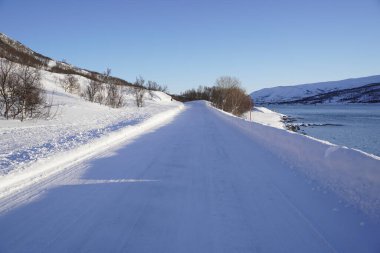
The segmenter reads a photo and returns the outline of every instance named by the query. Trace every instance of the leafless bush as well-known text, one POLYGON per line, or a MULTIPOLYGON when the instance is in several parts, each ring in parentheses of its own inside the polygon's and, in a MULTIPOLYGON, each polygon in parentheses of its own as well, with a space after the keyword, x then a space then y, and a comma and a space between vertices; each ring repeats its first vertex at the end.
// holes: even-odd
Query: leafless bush
POLYGON ((247 95, 245 90, 241 86, 240 81, 234 77, 224 76, 217 79, 214 86, 212 87, 199 86, 197 90, 193 89, 188 90, 181 94, 184 101, 199 100, 206 100, 211 101, 214 106, 225 111, 230 112, 238 116, 251 109, 253 102, 250 96, 247 95))
POLYGON ((100 83, 100 87, 98 92, 96 93, 94 101, 95 102, 101 105, 106 103, 106 98, 107 98, 105 93, 105 89, 103 85, 101 84, 100 83))
POLYGON ((79 87, 80 88, 78 79, 73 75, 71 74, 67 74, 69 75, 65 75, 65 77, 59 80, 59 82, 61 86, 66 92, 72 93, 76 93, 79 91, 79 87))
POLYGON ((107 68, 105 72, 104 70, 102 77, 102 81, 105 83, 108 83, 110 81, 111 69, 109 68, 107 68))
POLYGON ((211 94, 212 100, 213 105, 223 110, 239 116, 245 112, 251 109, 252 102, 250 97, 246 93, 245 89, 242 88, 240 80, 234 77, 226 76, 222 76, 216 80, 215 85, 211 94))
POLYGON ((16 64, 7 60, 0 59, 0 98, 1 114, 8 120, 11 109, 16 102, 17 90, 19 78, 16 72, 16 64))
POLYGON ((180 96, 184 98, 184 101, 203 100, 211 101, 211 97, 214 87, 199 86, 197 89, 191 89, 186 91, 182 93, 181 94, 180 96))
POLYGON ((116 84, 115 82, 111 82, 110 78, 111 70, 110 68, 107 68, 105 72, 103 74, 102 79, 105 84, 105 104, 113 108, 119 108, 123 106, 124 104, 124 97, 122 93, 122 89, 120 85, 116 84))
POLYGON ((106 104, 111 107, 115 108, 119 108, 123 106, 124 104, 124 97, 122 93, 122 89, 121 86, 111 83, 110 83, 106 85, 106 93, 107 95, 106 100, 106 104))
POLYGON ((23 66, 19 68, 19 73, 20 81, 18 89, 18 102, 16 103, 17 113, 14 113, 14 119, 19 113, 21 116, 21 121, 25 119, 26 116, 33 118, 33 114, 39 115, 41 112, 45 103, 45 93, 43 89, 40 81, 41 77, 39 70, 30 68, 29 66, 23 66))
POLYGON ((143 107, 144 103, 144 96, 146 92, 146 88, 144 86, 145 81, 141 76, 138 78, 136 78, 136 80, 134 84, 133 91, 133 95, 134 93, 135 100, 137 107, 143 107))
POLYGON ((146 85, 144 86, 149 93, 150 96, 153 97, 153 91, 157 91, 166 92, 168 91, 168 89, 166 85, 162 86, 164 85, 159 85, 157 82, 153 81, 147 81, 146 85))
POLYGON ((156 91, 167 92, 168 89, 166 85, 159 85, 157 82, 153 81, 148 81, 146 86, 145 86, 147 90, 152 91, 156 91))
POLYGON ((82 94, 83 97, 87 100, 91 102, 99 102, 97 101, 100 95, 98 94, 101 92, 102 88, 101 83, 97 81, 91 80, 85 90, 82 94))
POLYGON ((33 118, 38 117, 43 113, 46 108, 45 92, 42 88, 40 70, 32 68, 28 66, 19 66, 7 60, 0 60, 0 102, 1 114, 7 119, 12 118, 14 119, 19 118, 22 122, 26 117, 33 118))
POLYGON ((217 107, 223 110, 228 111, 232 111, 233 109, 231 108, 232 104, 231 100, 233 95, 231 94, 236 90, 241 89, 241 83, 237 78, 233 77, 225 76, 223 76, 218 78, 215 82, 215 88, 213 94, 213 104, 217 107))

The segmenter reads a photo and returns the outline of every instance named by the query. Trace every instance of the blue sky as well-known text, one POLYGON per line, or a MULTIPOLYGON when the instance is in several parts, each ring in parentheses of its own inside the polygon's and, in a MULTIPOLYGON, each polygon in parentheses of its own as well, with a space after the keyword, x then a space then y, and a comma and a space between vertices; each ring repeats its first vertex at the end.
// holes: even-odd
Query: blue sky
POLYGON ((380 74, 380 0, 234 0, 205 1, 197 0, 129 0, 63 0, 0 0, 0 31, 20 41, 36 51, 59 60, 66 59, 69 63, 92 70, 101 71, 110 66, 113 75, 132 81, 140 75, 147 79, 168 85, 171 92, 177 93, 186 89, 200 85, 212 85, 215 79, 222 75, 230 75, 238 77, 249 92, 265 87, 341 79, 380 74))

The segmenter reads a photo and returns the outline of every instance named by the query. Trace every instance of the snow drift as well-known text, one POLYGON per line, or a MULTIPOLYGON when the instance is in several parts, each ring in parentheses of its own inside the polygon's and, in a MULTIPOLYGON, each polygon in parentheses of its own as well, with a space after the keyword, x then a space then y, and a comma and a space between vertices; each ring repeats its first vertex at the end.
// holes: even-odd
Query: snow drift
POLYGON ((247 112, 242 115, 242 118, 251 121, 265 125, 281 129, 286 129, 286 126, 284 122, 283 123, 283 118, 285 115, 275 112, 264 107, 254 107, 252 111, 251 112, 247 112))
POLYGON ((343 146, 339 146, 323 141, 296 133, 247 121, 242 119, 236 118, 233 120, 225 113, 215 110, 215 112, 228 123, 240 128, 251 138, 259 143, 295 168, 301 171, 308 177, 319 182, 323 186, 339 195, 349 203, 356 206, 368 214, 377 217, 380 213, 380 157, 368 154, 361 151, 348 148, 343 146))

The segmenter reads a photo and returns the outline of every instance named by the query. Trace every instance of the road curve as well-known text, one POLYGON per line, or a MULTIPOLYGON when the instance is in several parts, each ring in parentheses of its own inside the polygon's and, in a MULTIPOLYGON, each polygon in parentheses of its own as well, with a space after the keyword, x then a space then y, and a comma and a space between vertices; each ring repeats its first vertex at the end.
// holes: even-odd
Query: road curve
POLYGON ((0 252, 242 252, 380 252, 380 226, 352 207, 347 206, 335 194, 322 190, 319 186, 294 170, 234 126, 226 123, 223 117, 229 117, 209 107, 203 102, 186 104, 186 109, 169 124, 139 137, 115 150, 79 165, 55 184, 41 185, 38 195, 0 215, 0 252))

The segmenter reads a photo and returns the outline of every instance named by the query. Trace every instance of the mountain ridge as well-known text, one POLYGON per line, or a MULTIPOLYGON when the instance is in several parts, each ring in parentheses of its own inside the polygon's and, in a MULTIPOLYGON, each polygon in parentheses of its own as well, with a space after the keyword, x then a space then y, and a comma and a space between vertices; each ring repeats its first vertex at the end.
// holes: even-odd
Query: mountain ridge
POLYGON ((291 86, 279 86, 270 88, 266 88, 250 93, 251 96, 257 104, 293 104, 300 103, 305 104, 328 103, 380 103, 380 75, 375 75, 373 76, 355 78, 351 78, 342 80, 313 83, 303 84, 291 86))
MULTIPOLYGON (((98 72, 80 68, 63 61, 58 61, 34 51, 20 42, 10 37, 5 34, 0 32, 0 57, 23 65, 27 65, 32 67, 46 70, 54 73, 71 74, 82 76, 91 80, 101 81, 104 75, 98 72)), ((117 77, 109 76, 108 81, 116 84, 121 85, 133 86, 133 84, 123 79, 117 77)))

